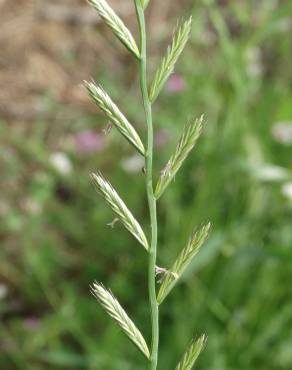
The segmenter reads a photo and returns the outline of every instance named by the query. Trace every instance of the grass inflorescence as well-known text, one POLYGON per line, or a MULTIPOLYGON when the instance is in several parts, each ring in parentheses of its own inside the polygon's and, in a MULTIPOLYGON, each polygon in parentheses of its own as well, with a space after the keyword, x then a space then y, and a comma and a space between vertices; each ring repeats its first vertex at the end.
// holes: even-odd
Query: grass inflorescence
MULTIPOLYGON (((135 0, 135 4, 140 36, 140 44, 138 49, 132 36, 124 24, 104 0, 89 0, 100 16, 111 29, 117 37, 138 59, 141 92, 147 130, 147 143, 145 147, 136 131, 102 87, 92 82, 84 82, 89 94, 93 100, 122 134, 145 158, 146 181, 145 185, 148 203, 151 228, 151 234, 148 241, 142 228, 110 183, 106 181, 100 173, 92 174, 92 178, 99 192, 105 201, 128 231, 141 243, 148 253, 148 280, 149 302, 151 317, 151 347, 150 351, 143 336, 121 306, 116 298, 100 284, 94 283, 92 287, 93 293, 107 313, 115 320, 125 333, 145 355, 149 361, 149 370, 156 370, 158 365, 159 343, 159 307, 198 252, 207 237, 210 225, 204 226, 192 235, 187 245, 182 251, 169 271, 163 268, 157 268, 157 241, 158 237, 157 202, 183 164, 195 145, 201 133, 203 117, 192 120, 182 129, 182 133, 174 153, 161 173, 155 190, 153 176, 153 155, 154 149, 153 140, 154 134, 152 118, 152 105, 157 98, 167 80, 173 71, 176 63, 184 48, 189 38, 192 21, 191 17, 180 25, 174 34, 172 44, 168 47, 165 57, 163 57, 148 92, 147 59, 147 36, 144 11, 149 2, 144 0, 135 0), (165 271, 158 294, 156 288, 156 270, 165 271)), ((203 336, 190 345, 176 369, 181 370, 191 370, 205 343, 207 337, 203 336)))

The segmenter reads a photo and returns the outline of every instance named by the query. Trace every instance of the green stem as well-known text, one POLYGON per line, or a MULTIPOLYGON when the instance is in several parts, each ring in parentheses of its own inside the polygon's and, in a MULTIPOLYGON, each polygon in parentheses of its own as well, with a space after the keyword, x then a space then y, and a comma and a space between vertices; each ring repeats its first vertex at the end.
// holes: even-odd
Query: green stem
POLYGON ((143 101, 148 133, 148 139, 146 155, 146 186, 151 226, 151 243, 149 253, 148 284, 149 294, 149 299, 151 311, 152 333, 152 340, 149 370, 157 370, 159 338, 159 311, 156 296, 156 288, 155 273, 157 249, 157 225, 156 202, 153 189, 153 133, 152 112, 151 103, 149 99, 147 84, 147 53, 146 32, 144 12, 141 2, 141 0, 135 0, 136 9, 140 33, 140 66, 139 70, 141 90, 143 101))

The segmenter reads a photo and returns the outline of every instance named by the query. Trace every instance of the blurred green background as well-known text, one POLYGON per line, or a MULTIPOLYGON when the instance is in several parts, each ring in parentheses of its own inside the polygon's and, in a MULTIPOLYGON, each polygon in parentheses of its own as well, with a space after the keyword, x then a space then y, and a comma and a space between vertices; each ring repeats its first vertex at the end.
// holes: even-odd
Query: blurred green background
MULTIPOLYGON (((0 7, 0 88, 1 177, 0 190, 0 368, 4 370, 82 369, 95 370, 141 370, 146 368, 144 359, 101 309, 89 292, 89 284, 96 279, 111 289, 149 340, 150 334, 146 279, 147 261, 143 250, 119 223, 110 228, 113 215, 95 191, 88 176, 91 171, 101 170, 119 192, 148 233, 149 225, 141 159, 114 129, 107 133, 107 121, 91 103, 80 83, 92 77, 103 85, 144 138, 146 133, 138 86, 136 63, 100 22, 95 14, 84 1, 0 0, 0 7)), ((191 13, 194 21, 190 42, 154 109, 154 121, 156 133, 155 162, 156 178, 171 154, 184 124, 190 117, 205 114, 206 122, 204 134, 196 148, 159 203, 159 266, 169 266, 186 241, 193 228, 210 220, 213 226, 210 238, 181 281, 161 308, 161 341, 159 370, 174 369, 191 337, 204 333, 208 335, 208 345, 198 362, 197 368, 209 370, 292 370, 292 302, 291 298, 292 250, 292 68, 292 4, 290 0, 152 1, 147 12, 149 31, 150 75, 152 75, 170 39, 177 20, 191 13)), ((131 1, 109 1, 112 5, 136 35, 134 9, 131 1)))

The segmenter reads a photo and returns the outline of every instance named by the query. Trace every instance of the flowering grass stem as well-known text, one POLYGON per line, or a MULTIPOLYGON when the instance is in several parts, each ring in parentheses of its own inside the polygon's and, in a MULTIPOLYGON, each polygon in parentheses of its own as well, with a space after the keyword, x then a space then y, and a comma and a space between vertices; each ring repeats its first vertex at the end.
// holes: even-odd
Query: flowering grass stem
MULTIPOLYGON (((98 191, 108 205, 130 233, 142 244, 148 253, 148 290, 151 319, 151 346, 148 346, 142 334, 111 292, 98 283, 93 283, 92 290, 94 295, 105 310, 131 340, 144 354, 149 362, 148 370, 157 370, 159 345, 159 307, 204 243, 211 225, 208 224, 192 235, 187 245, 179 255, 170 270, 157 266, 157 240, 158 236, 157 213, 157 201, 168 186, 194 147, 202 129, 202 117, 197 120, 193 120, 185 126, 175 151, 162 172, 154 191, 153 170, 153 150, 154 134, 152 116, 152 105, 175 67, 176 62, 183 50, 190 35, 191 23, 191 17, 180 26, 174 36, 173 41, 160 65, 149 90, 147 80, 147 43, 145 19, 144 11, 150 0, 134 0, 139 28, 140 42, 138 47, 130 33, 122 21, 104 0, 89 0, 101 17, 125 46, 136 56, 139 66, 139 72, 140 86, 147 129, 147 142, 145 146, 136 131, 109 96, 100 86, 91 82, 86 84, 88 92, 95 102, 122 134, 143 156, 145 160, 146 182, 146 189, 150 219, 151 235, 148 241, 140 225, 112 185, 99 173, 91 175, 98 191), (163 278, 157 281, 162 283, 157 295, 156 290, 156 274, 162 274, 163 278)), ((192 341, 176 370, 191 370, 205 343, 206 337, 202 336, 196 341, 192 341)))
POLYGON ((147 126, 147 135, 146 162, 146 186, 151 226, 151 242, 149 252, 148 283, 152 328, 152 339, 149 370, 156 370, 158 358, 159 334, 159 309, 156 296, 156 271, 155 273, 157 250, 157 223, 156 200, 153 187, 153 133, 152 110, 148 92, 147 81, 147 43, 145 21, 144 10, 140 0, 135 0, 136 12, 139 25, 140 37, 140 51, 139 70, 141 90, 147 126))

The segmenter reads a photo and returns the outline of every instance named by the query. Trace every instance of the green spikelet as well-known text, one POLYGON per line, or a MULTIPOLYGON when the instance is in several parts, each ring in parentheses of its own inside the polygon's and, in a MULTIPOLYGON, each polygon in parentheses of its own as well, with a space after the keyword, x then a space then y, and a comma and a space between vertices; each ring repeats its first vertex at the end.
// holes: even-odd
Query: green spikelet
POLYGON ((117 323, 121 327, 124 332, 130 339, 141 351, 149 360, 150 355, 148 347, 141 333, 137 328, 133 322, 110 291, 107 290, 100 284, 96 282, 92 284, 91 291, 93 295, 94 295, 104 309, 117 323))
POLYGON ((177 366, 175 370, 191 370, 193 367, 197 359, 204 348, 206 344, 207 338, 204 334, 199 339, 192 341, 180 362, 177 366))
POLYGON ((155 189, 155 196, 158 200, 162 194, 172 180, 195 145, 202 132, 203 115, 199 119, 193 120, 188 124, 184 127, 180 140, 177 145, 176 150, 162 171, 155 189))
POLYGON ((191 17, 181 25, 174 34, 172 44, 168 47, 167 52, 165 56, 162 60, 158 68, 150 88, 149 96, 152 103, 155 101, 163 87, 163 86, 170 75, 173 71, 176 63, 184 48, 188 40, 191 28, 192 22, 192 17, 191 17))
POLYGON ((90 174, 96 186, 98 191, 125 227, 144 247, 148 252, 149 246, 146 237, 141 227, 120 197, 109 182, 106 181, 100 173, 96 174, 90 174))
POLYGON ((172 289, 185 270, 199 251, 201 247, 207 238, 210 228, 210 223, 209 223, 193 233, 193 234, 189 240, 187 245, 181 252, 174 263, 170 270, 166 272, 161 284, 158 294, 157 300, 160 305, 172 289))
POLYGON ((116 36, 126 47, 130 51, 138 58, 140 58, 140 53, 135 41, 132 35, 128 29, 120 18, 107 3, 105 0, 88 0, 91 5, 95 8, 99 15, 104 21, 111 29, 116 36))
POLYGON ((113 124, 124 137, 143 155, 145 155, 145 150, 142 142, 139 136, 133 126, 129 122, 109 96, 103 89, 101 86, 97 85, 93 82, 89 82, 85 81, 84 83, 87 90, 89 94, 98 107, 103 111, 113 124))

